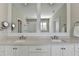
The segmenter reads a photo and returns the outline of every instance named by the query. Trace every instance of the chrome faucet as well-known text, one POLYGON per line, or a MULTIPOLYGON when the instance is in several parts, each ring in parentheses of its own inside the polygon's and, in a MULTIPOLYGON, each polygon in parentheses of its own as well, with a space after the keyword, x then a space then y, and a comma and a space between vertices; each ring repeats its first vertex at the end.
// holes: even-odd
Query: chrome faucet
POLYGON ((58 39, 58 36, 51 36, 52 41, 54 39, 58 39))
POLYGON ((26 38, 26 37, 22 35, 22 36, 19 37, 19 40, 25 40, 26 38))
POLYGON ((58 36, 54 36, 54 39, 58 39, 58 36))

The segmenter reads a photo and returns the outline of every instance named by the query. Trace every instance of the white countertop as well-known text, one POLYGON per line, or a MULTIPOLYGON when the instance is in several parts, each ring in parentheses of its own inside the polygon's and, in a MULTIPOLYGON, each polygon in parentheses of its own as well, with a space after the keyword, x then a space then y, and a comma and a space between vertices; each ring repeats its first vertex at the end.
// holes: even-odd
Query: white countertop
POLYGON ((49 38, 49 37, 43 37, 41 38, 40 36, 39 38, 37 37, 37 38, 34 37, 30 37, 30 38, 24 40, 18 40, 19 39, 14 37, 13 38, 3 39, 0 40, 0 45, 50 45, 50 44, 61 44, 61 43, 79 43, 79 38, 78 37, 61 37, 58 39, 57 40, 59 40, 59 41, 56 41, 56 40, 53 41, 52 39, 49 38), (60 41, 61 39, 62 41, 60 41), (38 39, 37 39, 38 38, 38 39))
POLYGON ((51 40, 48 38, 37 38, 39 39, 33 38, 31 36, 31 40, 30 38, 23 40, 18 40, 18 38, 14 38, 16 37, 12 38, 11 38, 0 40, 0 44, 7 45, 47 45, 51 44, 51 40))

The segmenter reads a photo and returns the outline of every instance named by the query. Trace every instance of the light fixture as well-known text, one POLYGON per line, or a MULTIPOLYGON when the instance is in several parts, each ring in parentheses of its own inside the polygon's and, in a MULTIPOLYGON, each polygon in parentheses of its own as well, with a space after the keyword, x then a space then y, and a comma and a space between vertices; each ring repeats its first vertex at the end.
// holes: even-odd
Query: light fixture
POLYGON ((1 23, 3 28, 7 28, 9 25, 10 24, 6 21, 4 21, 1 23))
POLYGON ((13 31, 15 27, 16 27, 14 23, 12 23, 11 26, 11 30, 13 31))
POLYGON ((1 21, 1 25, 0 30, 7 29, 9 27, 9 23, 7 21, 3 21, 2 23, 1 21))
POLYGON ((27 6, 28 4, 29 3, 24 3, 24 6, 27 6))
POLYGON ((54 3, 49 3, 50 5, 54 5, 54 3))

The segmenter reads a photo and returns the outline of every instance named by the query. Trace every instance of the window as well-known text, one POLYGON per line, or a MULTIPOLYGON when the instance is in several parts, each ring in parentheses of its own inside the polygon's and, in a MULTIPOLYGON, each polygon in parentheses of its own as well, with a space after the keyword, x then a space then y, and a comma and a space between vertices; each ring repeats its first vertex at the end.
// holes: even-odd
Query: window
POLYGON ((47 23, 45 22, 41 22, 41 29, 42 31, 47 30, 47 23))
POLYGON ((41 32, 48 32, 49 30, 49 20, 47 19, 42 19, 40 23, 40 26, 41 32))

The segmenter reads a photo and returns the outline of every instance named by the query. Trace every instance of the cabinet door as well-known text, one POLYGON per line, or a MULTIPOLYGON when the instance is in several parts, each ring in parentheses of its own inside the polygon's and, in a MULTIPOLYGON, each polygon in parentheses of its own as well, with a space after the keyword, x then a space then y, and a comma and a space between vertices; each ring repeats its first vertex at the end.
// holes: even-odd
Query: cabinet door
POLYGON ((52 56, 62 56, 62 52, 61 47, 63 46, 57 45, 52 45, 52 51, 51 49, 52 53, 51 52, 52 56))
POLYGON ((12 48, 13 50, 13 55, 18 56, 27 56, 28 54, 28 48, 25 46, 16 46, 12 48))
POLYGON ((6 51, 5 55, 8 56, 12 56, 13 54, 13 47, 11 46, 6 46, 5 49, 5 53, 6 51))
POLYGON ((75 47, 75 56, 79 56, 79 44, 76 44, 75 47))
POLYGON ((13 56, 27 56, 28 54, 28 48, 25 46, 7 46, 6 49, 6 55, 13 56))
POLYGON ((79 47, 75 47, 75 56, 79 56, 79 47))
POLYGON ((0 46, 0 56, 5 56, 5 46, 0 46))
POLYGON ((62 49, 62 56, 74 56, 74 45, 72 44, 66 44, 64 45, 63 46, 61 49, 62 49))

